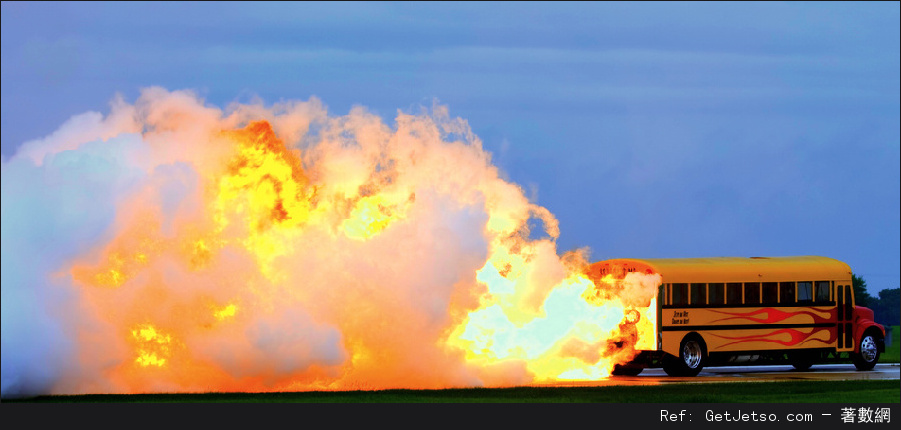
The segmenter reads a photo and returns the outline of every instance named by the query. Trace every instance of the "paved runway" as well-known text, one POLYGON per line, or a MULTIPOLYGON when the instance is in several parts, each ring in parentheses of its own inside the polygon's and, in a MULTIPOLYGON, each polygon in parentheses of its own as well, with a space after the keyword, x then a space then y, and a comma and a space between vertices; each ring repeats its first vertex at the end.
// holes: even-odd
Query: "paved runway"
POLYGON ((645 369, 640 375, 632 377, 622 376, 614 376, 604 380, 596 381, 573 381, 553 384, 557 386, 596 386, 619 385, 656 385, 672 383, 708 383, 731 382, 758 382, 800 380, 901 380, 901 366, 897 364, 878 364, 872 371, 857 371, 853 364, 827 364, 815 365, 806 371, 798 371, 789 365, 757 366, 733 366, 704 368, 702 372, 696 377, 670 377, 661 369, 657 368, 645 369))

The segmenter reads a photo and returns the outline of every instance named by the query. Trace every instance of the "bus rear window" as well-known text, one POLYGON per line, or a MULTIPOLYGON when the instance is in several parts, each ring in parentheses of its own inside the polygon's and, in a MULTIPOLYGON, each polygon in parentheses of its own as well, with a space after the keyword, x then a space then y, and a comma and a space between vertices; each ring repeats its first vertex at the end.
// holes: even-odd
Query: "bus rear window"
POLYGON ((797 282, 797 298, 799 302, 811 302, 813 299, 813 282, 797 282))
POLYGON ((831 283, 828 281, 817 281, 816 284, 816 291, 815 291, 817 303, 825 303, 830 301, 830 291, 831 283))
POLYGON ((778 284, 775 282, 766 282, 762 284, 762 303, 767 304, 774 304, 778 303, 778 284))
POLYGON ((780 282, 780 303, 785 304, 793 304, 796 302, 795 293, 795 282, 780 282))
POLYGON ((738 305, 742 304, 742 283, 728 283, 726 286, 726 303, 729 305, 738 305))
POLYGON ((760 304, 760 283, 744 283, 744 300, 745 304, 760 304))
POLYGON ((711 305, 721 305, 725 304, 725 285, 722 283, 708 283, 709 303, 711 305))
POLYGON ((706 284, 700 283, 691 283, 691 291, 690 305, 707 305, 706 288, 706 284))
POLYGON ((688 285, 684 283, 675 283, 671 285, 672 293, 672 305, 684 306, 688 304, 688 285))

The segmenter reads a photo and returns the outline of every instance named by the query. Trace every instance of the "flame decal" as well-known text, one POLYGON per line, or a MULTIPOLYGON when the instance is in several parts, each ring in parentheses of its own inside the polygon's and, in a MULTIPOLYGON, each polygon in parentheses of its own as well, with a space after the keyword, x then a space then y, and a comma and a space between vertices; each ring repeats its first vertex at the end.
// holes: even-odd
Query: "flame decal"
POLYGON ((786 346, 795 346, 805 342, 817 342, 828 345, 834 342, 835 338, 835 333, 833 328, 820 328, 812 330, 808 333, 793 329, 786 328, 772 331, 768 333, 748 336, 725 336, 713 334, 711 335, 723 339, 733 340, 733 342, 726 343, 720 346, 725 346, 743 343, 754 342, 762 342, 777 343, 786 346), (811 337, 824 331, 829 334, 829 338, 825 340, 819 339, 808 339, 811 337), (788 334, 791 339, 787 341, 773 338, 783 334, 788 334))
POLYGON ((823 312, 819 312, 808 310, 792 312, 787 312, 769 307, 749 312, 729 312, 713 310, 711 312, 732 316, 712 321, 719 322, 743 319, 759 323, 768 324, 779 322, 800 315, 807 315, 811 317, 814 323, 820 323, 829 322, 834 320, 834 314, 833 310, 823 312))

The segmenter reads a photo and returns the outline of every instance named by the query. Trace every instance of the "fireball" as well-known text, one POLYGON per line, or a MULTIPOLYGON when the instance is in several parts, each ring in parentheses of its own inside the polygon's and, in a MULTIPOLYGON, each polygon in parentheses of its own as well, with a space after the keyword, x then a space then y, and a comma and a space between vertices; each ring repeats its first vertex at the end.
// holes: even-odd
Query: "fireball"
MULTIPOLYGON (((234 104, 225 111, 209 106, 190 92, 147 89, 133 107, 121 102, 96 128, 101 135, 39 142, 3 164, 4 268, 29 267, 33 277, 3 278, 4 297, 34 308, 56 343, 35 359, 56 369, 45 389, 51 393, 193 391, 259 391, 504 386, 606 378, 613 367, 654 345, 656 274, 591 279, 586 272, 588 249, 558 253, 559 225, 551 212, 527 199, 519 186, 506 180, 463 119, 449 117, 446 107, 436 106, 419 114, 399 114, 392 126, 360 107, 343 116, 331 116, 317 99, 265 106, 234 104), (43 246, 36 232, 51 235, 57 246, 43 246), (36 207, 62 208, 54 216, 34 211, 36 207), (542 233, 529 230, 535 219, 545 225, 542 233), (44 199, 28 205, 26 198, 44 199)), ((29 349, 6 348, 17 322, 4 306, 4 388, 29 383, 27 365, 8 371, 7 362, 28 362, 29 349)))

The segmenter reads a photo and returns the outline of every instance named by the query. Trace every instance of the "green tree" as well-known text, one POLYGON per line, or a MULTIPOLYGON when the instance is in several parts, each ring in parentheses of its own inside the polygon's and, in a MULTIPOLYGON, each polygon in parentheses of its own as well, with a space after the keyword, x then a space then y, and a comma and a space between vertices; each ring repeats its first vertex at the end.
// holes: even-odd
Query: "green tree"
POLYGON ((877 322, 884 325, 897 325, 901 324, 901 288, 895 288, 893 289, 884 289, 879 292, 879 299, 873 304, 872 308, 874 312, 874 317, 877 322))
POLYGON ((871 307, 874 302, 874 298, 868 293, 866 281, 861 277, 855 274, 852 274, 852 285, 854 292, 855 301, 857 306, 871 307))

